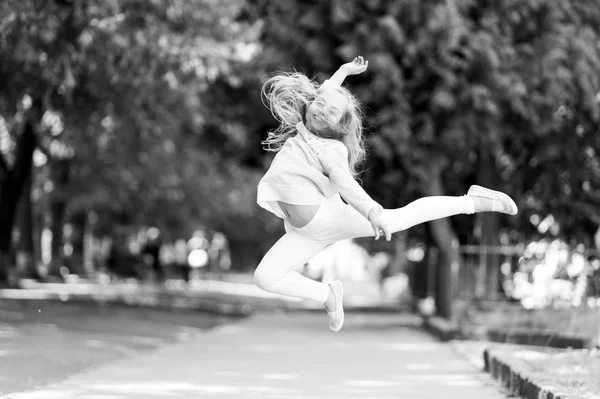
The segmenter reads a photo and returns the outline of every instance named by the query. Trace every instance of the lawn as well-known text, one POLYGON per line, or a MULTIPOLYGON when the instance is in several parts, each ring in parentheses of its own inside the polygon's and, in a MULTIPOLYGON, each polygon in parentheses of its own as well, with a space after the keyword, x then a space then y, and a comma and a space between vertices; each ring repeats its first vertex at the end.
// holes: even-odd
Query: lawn
POLYGON ((586 341, 584 347, 592 347, 600 344, 600 309, 579 308, 561 309, 546 309, 528 310, 524 309, 517 304, 508 304, 503 303, 485 307, 463 304, 458 320, 463 336, 473 339, 491 339, 504 341, 503 336, 509 342, 511 336, 533 334, 539 337, 535 342, 528 343, 545 346, 560 342, 566 342, 568 346, 578 347, 575 345, 568 345, 569 341, 576 340, 586 341))

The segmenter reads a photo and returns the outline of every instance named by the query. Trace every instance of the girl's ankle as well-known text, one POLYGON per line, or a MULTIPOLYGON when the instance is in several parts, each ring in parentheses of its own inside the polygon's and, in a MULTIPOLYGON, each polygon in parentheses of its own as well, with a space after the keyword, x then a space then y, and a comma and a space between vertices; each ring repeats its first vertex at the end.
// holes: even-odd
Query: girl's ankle
POLYGON ((331 288, 328 284, 328 289, 329 293, 327 299, 323 304, 326 310, 330 312, 334 311, 335 309, 335 299, 331 288))

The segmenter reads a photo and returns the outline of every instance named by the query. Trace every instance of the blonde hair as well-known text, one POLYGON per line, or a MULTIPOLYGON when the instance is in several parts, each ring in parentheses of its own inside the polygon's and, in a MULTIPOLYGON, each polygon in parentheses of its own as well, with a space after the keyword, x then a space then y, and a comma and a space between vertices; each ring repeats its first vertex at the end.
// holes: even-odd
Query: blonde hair
MULTIPOLYGON (((270 111, 279 124, 277 128, 268 132, 268 138, 262 142, 265 150, 275 152, 279 151, 288 139, 297 134, 296 126, 298 122, 303 122, 309 106, 316 101, 324 101, 319 97, 320 85, 299 72, 294 71, 290 72, 283 72, 267 80, 262 87, 261 96, 263 103, 270 111)), ((348 161, 352 175, 359 175, 358 167, 365 158, 365 151, 362 121, 363 115, 359 102, 353 94, 346 88, 335 86, 329 86, 344 96, 347 101, 347 108, 339 122, 335 123, 328 121, 326 128, 316 129, 312 126, 307 126, 312 133, 320 137, 334 139, 342 141, 348 150, 348 161)))

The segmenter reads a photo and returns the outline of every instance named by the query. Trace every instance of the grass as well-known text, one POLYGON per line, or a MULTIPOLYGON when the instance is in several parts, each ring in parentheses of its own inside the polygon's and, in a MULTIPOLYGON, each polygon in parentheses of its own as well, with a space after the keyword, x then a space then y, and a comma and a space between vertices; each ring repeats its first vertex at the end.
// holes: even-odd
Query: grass
POLYGON ((600 345, 600 310, 584 308, 556 309, 525 310, 517 304, 497 304, 483 309, 472 304, 463 303, 458 305, 458 323, 461 327, 464 335, 470 338, 484 339, 489 331, 501 331, 509 334, 529 332, 547 335, 549 337, 556 336, 581 338, 587 340, 596 345, 600 345))
POLYGON ((513 374, 509 378, 503 370, 496 370, 496 377, 501 379, 507 388, 516 389, 512 394, 517 396, 525 394, 518 387, 535 385, 556 395, 547 397, 600 399, 600 349, 590 349, 595 344, 600 346, 600 309, 579 308, 527 310, 522 308, 519 304, 499 303, 478 304, 464 301, 456 304, 454 315, 466 341, 455 342, 455 346, 470 359, 480 361, 482 353, 487 348, 488 353, 502 364, 509 367, 513 374), (513 341, 514 337, 531 337, 537 335, 542 338, 531 342, 538 346, 515 345, 489 342, 489 334, 493 331, 505 332, 499 335, 507 341, 513 341), (556 344, 560 341, 554 337, 571 338, 578 338, 589 341, 588 349, 574 350, 543 347, 556 344), (516 379, 521 382, 515 385, 516 379))

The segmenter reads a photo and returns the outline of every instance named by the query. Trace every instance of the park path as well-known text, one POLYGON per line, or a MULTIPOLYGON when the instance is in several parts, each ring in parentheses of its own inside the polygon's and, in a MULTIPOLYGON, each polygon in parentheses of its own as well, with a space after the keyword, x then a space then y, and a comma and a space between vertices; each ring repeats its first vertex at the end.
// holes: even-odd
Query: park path
POLYGON ((207 331, 187 341, 165 346, 154 352, 121 360, 71 376, 65 380, 36 391, 12 394, 10 399, 68 399, 237 398, 306 398, 317 399, 380 398, 416 398, 497 399, 504 398, 498 386, 486 375, 458 355, 449 344, 439 342, 415 326, 410 317, 396 314, 363 314, 348 312, 345 327, 338 333, 329 332, 324 314, 311 312, 264 313, 207 331))

